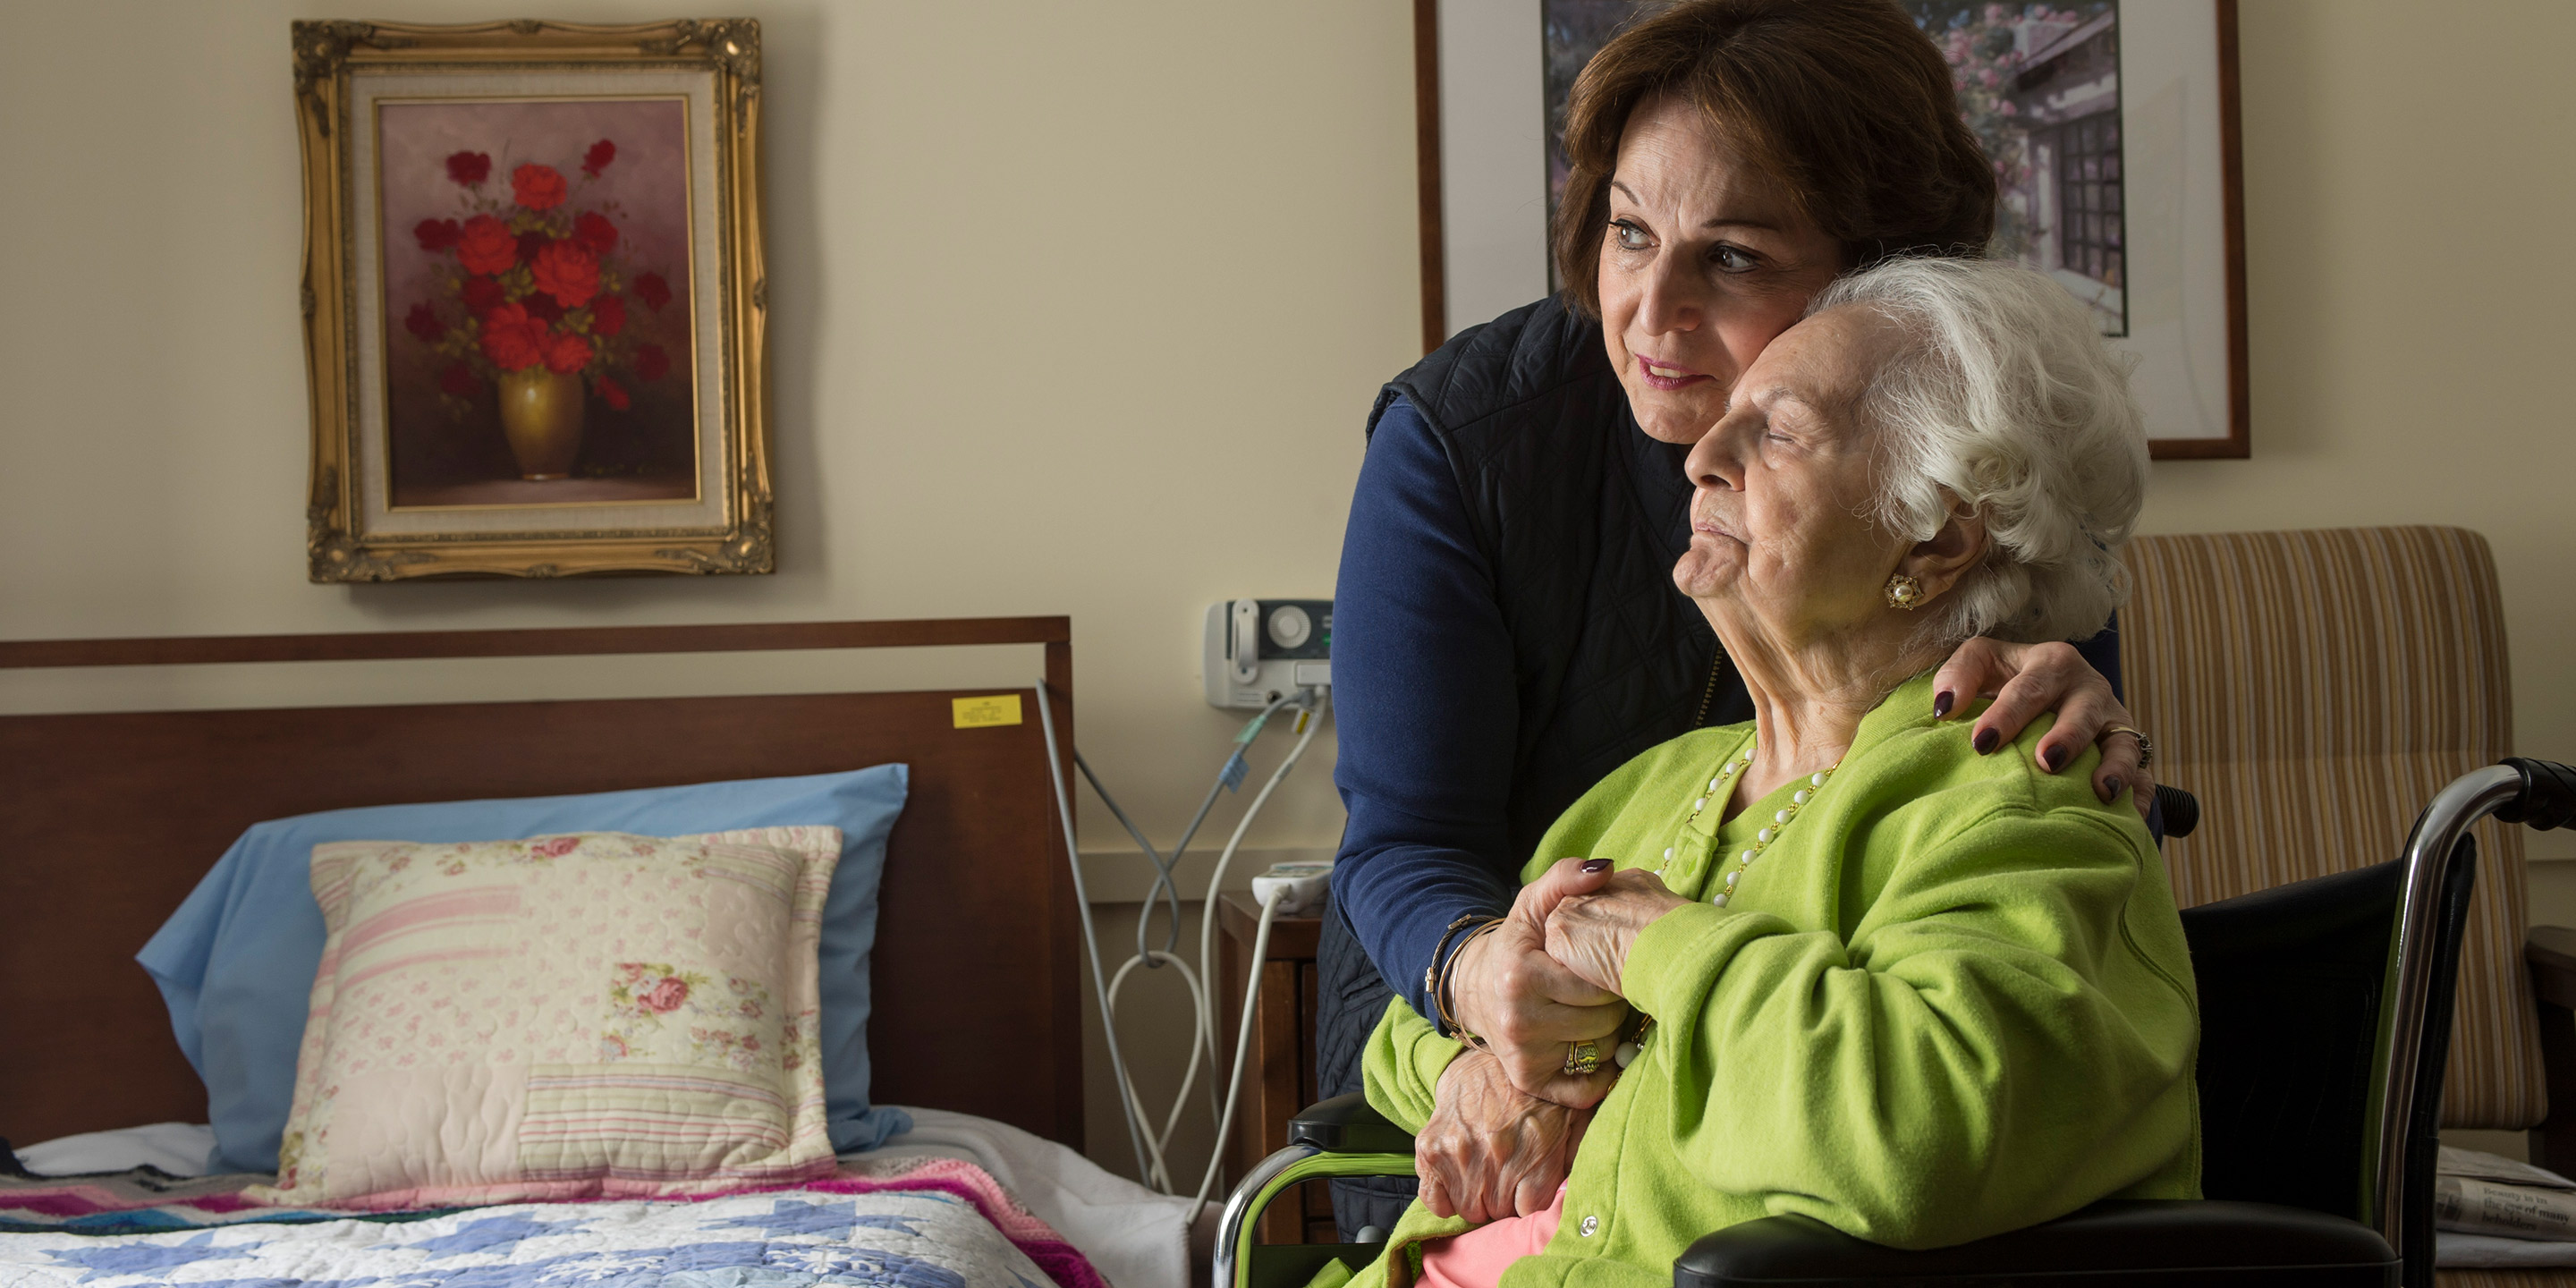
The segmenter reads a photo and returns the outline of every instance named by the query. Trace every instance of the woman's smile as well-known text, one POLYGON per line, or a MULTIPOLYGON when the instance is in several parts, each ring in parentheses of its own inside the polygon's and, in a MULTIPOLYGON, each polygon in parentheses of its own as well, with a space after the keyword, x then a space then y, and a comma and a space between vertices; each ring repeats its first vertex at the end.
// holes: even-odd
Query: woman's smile
POLYGON ((1639 353, 1637 357, 1643 381, 1651 387, 1662 391, 1673 391, 1712 380, 1711 376, 1677 364, 1665 363, 1639 353))

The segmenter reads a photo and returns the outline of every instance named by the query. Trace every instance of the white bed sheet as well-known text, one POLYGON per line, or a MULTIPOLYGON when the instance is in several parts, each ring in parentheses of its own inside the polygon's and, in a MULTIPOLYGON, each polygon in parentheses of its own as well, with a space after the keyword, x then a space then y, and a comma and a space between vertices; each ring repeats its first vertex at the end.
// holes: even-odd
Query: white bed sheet
POLYGON ((171 1122, 132 1128, 76 1135, 14 1149, 21 1164, 35 1174, 56 1176, 125 1171, 148 1164, 174 1176, 193 1177, 208 1175, 214 1152, 215 1135, 209 1125, 171 1122))
MULTIPOLYGON (((907 1107, 915 1130, 891 1138, 869 1158, 941 1157, 971 1162, 998 1180, 1027 1210, 1061 1234, 1117 1288, 1186 1288, 1190 1273, 1188 1200, 1160 1194, 1108 1172, 1063 1145, 993 1120, 942 1110, 907 1107)), ((148 1164, 176 1176, 206 1175, 215 1144, 210 1126, 166 1123, 62 1138, 15 1151, 27 1170, 48 1176, 121 1171, 148 1164)))
POLYGON ((972 1162, 999 1181, 1027 1209, 1081 1251, 1116 1288, 1185 1288, 1190 1278, 1189 1200, 1159 1193, 1108 1172, 1067 1147, 1003 1123, 966 1114, 906 1106, 915 1123, 913 1131, 892 1137, 869 1157, 940 1156, 972 1162))

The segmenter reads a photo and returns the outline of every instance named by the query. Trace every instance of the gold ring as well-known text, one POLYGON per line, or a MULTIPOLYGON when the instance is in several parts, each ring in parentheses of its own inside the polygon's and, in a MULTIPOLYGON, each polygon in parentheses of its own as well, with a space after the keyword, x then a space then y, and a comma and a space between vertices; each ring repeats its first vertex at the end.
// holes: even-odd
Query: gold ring
POLYGON ((2152 765, 2154 757, 2154 748, 2150 739, 2141 731, 2133 727, 2124 725, 2111 725, 2104 729, 2101 736, 2106 738, 2112 735, 2124 733, 2134 737, 2139 745, 2139 766, 2142 770, 2152 765))
POLYGON ((1562 1070, 1569 1075, 1582 1076, 1592 1074, 1600 1067, 1601 1057, 1598 1043, 1594 1041, 1569 1043, 1568 1053, 1562 1070))

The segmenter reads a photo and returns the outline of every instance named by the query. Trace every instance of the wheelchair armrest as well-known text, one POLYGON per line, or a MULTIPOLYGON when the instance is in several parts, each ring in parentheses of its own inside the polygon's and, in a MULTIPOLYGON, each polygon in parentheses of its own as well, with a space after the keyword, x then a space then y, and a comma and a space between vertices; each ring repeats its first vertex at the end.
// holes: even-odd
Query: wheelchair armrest
POLYGON ((1804 1216, 1776 1216, 1739 1224, 1701 1238, 1674 1265, 1676 1288, 1795 1283, 1801 1288, 1895 1284, 1934 1285, 1952 1281, 1989 1285, 2168 1283, 2185 1274, 2196 1283, 2262 1285, 2284 1288, 2395 1288, 2400 1262, 2379 1234, 2355 1222, 2297 1208, 2229 1201, 2105 1201, 2054 1221, 1953 1247, 1910 1252, 1871 1244, 1804 1216))
POLYGON ((1353 1093, 1324 1100, 1302 1111, 1290 1120, 1288 1137, 1291 1142, 1309 1145, 1326 1153, 1365 1153, 1410 1155, 1415 1147, 1411 1136, 1367 1104, 1363 1093, 1353 1093))

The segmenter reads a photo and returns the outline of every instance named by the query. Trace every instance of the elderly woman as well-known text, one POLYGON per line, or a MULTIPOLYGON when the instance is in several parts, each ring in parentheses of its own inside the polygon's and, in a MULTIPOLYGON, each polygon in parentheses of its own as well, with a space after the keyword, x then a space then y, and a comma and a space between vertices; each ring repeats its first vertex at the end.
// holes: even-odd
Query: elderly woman
MULTIPOLYGON (((1839 281, 1744 373, 1731 409, 1689 453, 1691 543, 1673 572, 1744 676, 1753 718, 1667 740, 1608 775, 1559 818, 1540 844, 1508 923, 1540 935, 1552 960, 1635 1010, 1605 1068, 1624 1063, 1551 1207, 1448 1239, 1465 1223, 1417 1205, 1396 1228, 1394 1247, 1418 1244, 1426 1284, 1490 1284, 1518 1257, 1539 1257, 1513 1281, 1666 1284, 1673 1258, 1706 1231, 1764 1215, 1798 1211, 1879 1244, 1948 1245, 2049 1219, 2106 1196, 2180 1198, 2197 1193, 2194 996, 2186 947, 2159 854, 2135 811, 2031 765, 2046 722, 2023 734, 2020 756, 1982 756, 1967 729, 1933 716, 1934 666, 1972 634, 2035 642, 2088 632, 2116 606, 2122 579, 2114 555, 2141 504, 2147 453, 2124 373, 2073 299, 2043 275, 2001 262, 1898 260, 1839 281)), ((1432 1142, 1456 1115, 1458 1041, 1399 1001, 1381 1019, 1365 1061, 1370 1102, 1432 1142)))
MULTIPOLYGON (((1425 978, 1436 968, 1452 981, 1457 1017, 1490 1043, 1475 1058, 1492 1149, 1458 1164, 1495 1174, 1505 1211, 1532 1211, 1553 1193, 1584 1112, 1607 1083, 1562 1069, 1567 1044, 1609 1036, 1625 1008, 1551 963, 1534 932, 1510 928, 1457 946, 1450 924, 1510 907, 1517 869, 1551 821, 1600 777, 1646 748, 1691 729, 1746 720, 1753 710, 1742 670, 1667 577, 1690 538, 1682 455, 1724 413, 1743 369, 1834 277, 1894 253, 1977 255, 1992 233, 1996 195, 1991 165, 1961 120, 1944 57, 1892 0, 1686 0, 1636 23, 1602 49, 1575 86, 1566 114, 1569 177, 1553 238, 1563 293, 1468 330, 1385 387, 1349 517, 1336 601, 1337 784, 1350 814, 1320 948, 1318 1068, 1327 1095, 1359 1088, 1358 1053, 1391 992, 1429 1015, 1425 978)), ((1959 644, 1925 710, 1964 719, 1979 694, 1999 695, 1973 718, 1979 747, 2000 750, 2043 710, 2057 717, 2018 753, 2043 771, 2085 771, 2105 800, 2126 786, 2143 809, 2142 746, 2103 675, 2117 676, 2110 642, 2018 644, 1982 636, 1959 644)), ((1412 1187, 1372 1203, 1337 1181, 1335 1207, 1346 1231, 1393 1224, 1412 1187)))

